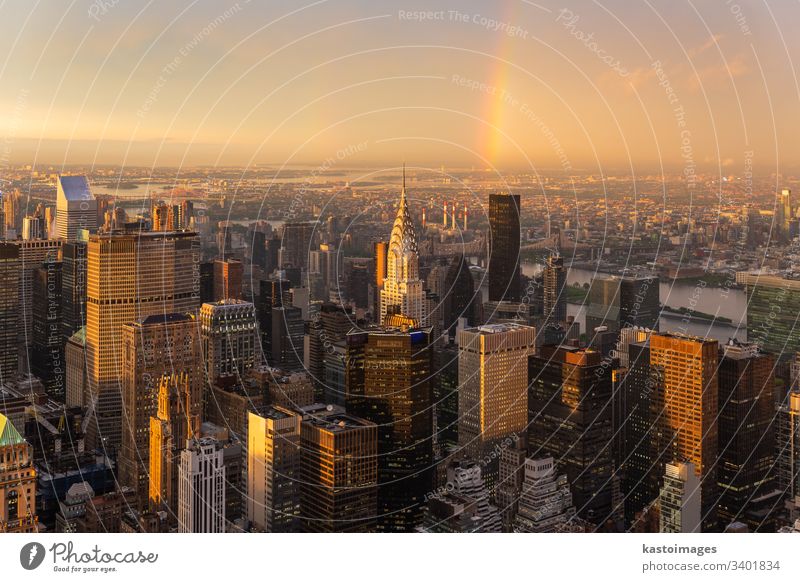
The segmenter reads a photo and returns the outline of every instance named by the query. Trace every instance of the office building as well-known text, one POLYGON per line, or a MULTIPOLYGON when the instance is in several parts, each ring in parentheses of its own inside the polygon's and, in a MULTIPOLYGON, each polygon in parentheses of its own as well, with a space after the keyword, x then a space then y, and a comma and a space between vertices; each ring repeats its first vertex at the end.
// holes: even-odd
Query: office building
POLYGON ((30 354, 31 370, 44 383, 46 392, 51 399, 64 403, 66 395, 66 370, 64 349, 65 341, 62 332, 62 262, 48 261, 32 273, 32 349, 30 354))
POLYGON ((747 342, 758 344, 761 350, 775 355, 780 359, 785 359, 800 350, 800 326, 796 325, 796 315, 800 310, 800 280, 773 275, 746 273, 738 273, 736 279, 745 285, 747 300, 747 342))
POLYGON ((227 300, 242 300, 242 289, 244 274, 244 267, 241 261, 233 259, 218 259, 213 262, 214 268, 214 301, 217 302, 227 300))
POLYGON ((489 301, 508 301, 517 302, 521 300, 521 289, 519 271, 520 235, 520 196, 513 194, 490 194, 489 201, 489 225, 490 231, 489 252, 489 301))
POLYGON ((659 497, 660 521, 659 532, 664 533, 700 533, 702 524, 701 511, 701 484, 695 468, 692 463, 682 462, 671 462, 666 464, 664 478, 659 497))
POLYGON ((559 324, 566 321, 567 317, 566 276, 563 259, 561 255, 550 255, 547 259, 543 274, 543 304, 544 314, 546 321, 552 324, 559 324))
POLYGON ((524 478, 518 503, 518 508, 513 523, 513 531, 517 533, 552 533, 569 524, 576 515, 569 484, 566 475, 557 473, 555 460, 551 457, 524 460, 524 478))
POLYGON ((515 439, 525 430, 528 423, 528 359, 535 351, 535 328, 514 324, 492 324, 460 331, 458 335, 459 354, 458 359, 459 389, 458 397, 459 415, 458 437, 460 446, 464 448, 469 458, 478 459, 489 458, 493 460, 482 468, 488 489, 493 492, 496 485, 499 469, 499 455, 491 455, 492 451, 507 439, 515 439))
POLYGON ((399 315, 408 318, 421 325, 426 322, 426 309, 424 284, 419 275, 419 256, 416 235, 406 196, 404 172, 400 203, 391 233, 388 250, 387 273, 380 295, 380 322, 385 326, 392 315, 399 315))
POLYGON ((655 391, 657 422, 650 436, 657 449, 656 466, 660 470, 663 465, 674 460, 691 463, 701 483, 701 497, 703 520, 703 531, 715 531, 716 525, 718 438, 718 344, 716 340, 654 332, 650 338, 650 366, 658 369, 663 376, 661 391, 655 391))
POLYGON ((299 458, 301 450, 301 415, 281 407, 270 407, 261 414, 249 413, 248 422, 246 516, 253 531, 289 533, 297 530, 299 511, 299 489, 302 483, 298 471, 299 458))
POLYGON ((593 279, 589 293, 586 320, 586 330, 590 337, 597 328, 604 326, 611 332, 616 332, 629 327, 640 327, 657 330, 660 316, 659 289, 659 281, 658 277, 603 276, 599 275, 593 279))
MULTIPOLYGON (((164 375, 178 375, 186 380, 175 387, 184 397, 180 398, 192 429, 184 438, 190 438, 199 427, 202 410, 203 389, 202 362, 199 333, 195 316, 190 314, 150 315, 138 321, 123 325, 121 330, 122 358, 121 364, 122 420, 122 437, 118 460, 120 484, 131 488, 140 508, 147 506, 149 490, 149 474, 150 434, 151 418, 158 415, 160 381, 164 375)), ((178 440, 177 445, 183 444, 182 440, 178 440)))
POLYGON ((433 450, 433 416, 431 376, 432 366, 430 328, 398 328, 368 331, 363 347, 364 381, 362 405, 357 407, 358 415, 378 425, 378 531, 395 532, 412 532, 422 524, 425 494, 431 490, 433 450))
POLYGON ((539 356, 529 357, 529 378, 530 382, 529 403, 528 450, 531 455, 553 457, 556 461, 556 470, 567 475, 578 517, 600 528, 614 527, 614 509, 612 499, 612 478, 614 471, 611 443, 613 436, 611 399, 613 390, 611 374, 603 373, 602 355, 590 350, 566 347, 542 346, 539 356))
POLYGON ((18 336, 20 272, 19 247, 13 243, 5 242, 0 242, 0 384, 9 380, 18 373, 18 336))
POLYGON ((304 408, 301 429, 301 456, 299 482, 300 493, 301 529, 307 532, 369 532, 375 530, 378 507, 378 427, 373 423, 346 413, 343 408, 333 405, 315 405, 304 408))
MULTIPOLYGON (((14 242, 19 248, 20 271, 19 276, 19 312, 18 339, 20 347, 31 347, 33 339, 32 331, 33 319, 33 272, 45 263, 51 263, 60 262, 62 240, 19 240, 14 242)), ((26 357, 22 362, 24 371, 27 372, 29 364, 26 357)))
POLYGON ((207 437, 188 441, 185 449, 180 453, 178 500, 178 533, 225 533, 225 478, 224 453, 220 442, 215 439, 207 437))
MULTIPOLYGON (((199 284, 197 268, 200 254, 198 235, 190 232, 162 233, 138 232, 93 235, 88 242, 87 265, 87 311, 86 334, 87 386, 89 397, 83 400, 94 407, 94 421, 90 423, 87 438, 89 446, 118 450, 122 437, 122 401, 119 383, 122 370, 122 326, 154 314, 193 313, 199 308, 199 284)), ((147 423, 155 410, 153 406, 141 420, 147 423)))
POLYGON ((776 415, 777 434, 776 459, 777 485, 780 491, 790 500, 800 499, 800 390, 795 389, 789 393, 785 402, 777 406, 776 415))
POLYGON ((36 504, 37 472, 33 465, 33 450, 23 438, 7 416, 0 412, 0 533, 36 533, 38 524, 36 504))
POLYGON ((718 375, 719 445, 717 480, 719 491, 718 511, 719 525, 723 528, 736 521, 744 523, 753 531, 768 531, 771 509, 775 504, 774 495, 777 489, 773 467, 775 461, 774 398, 774 357, 760 352, 756 346, 731 340, 721 350, 718 375))
POLYGON ((308 269, 308 257, 311 250, 317 224, 317 222, 288 222, 284 224, 281 242, 280 257, 280 268, 284 268, 288 266, 304 270, 308 269))
POLYGON ((86 290, 87 244, 85 240, 78 240, 69 242, 65 242, 62 248, 62 316, 63 334, 66 341, 86 323, 86 290))
POLYGON ((77 238, 79 230, 85 229, 94 232, 98 227, 98 204, 91 192, 87 178, 83 176, 59 176, 57 182, 56 209, 56 236, 67 241, 73 241, 77 238))
POLYGON ((208 382, 215 383, 218 378, 232 376, 241 378, 260 361, 261 351, 258 339, 257 317, 255 307, 252 303, 234 299, 230 299, 209 303, 205 303, 201 306, 199 318, 203 358, 205 362, 208 382))
POLYGON ((451 337, 455 337, 458 322, 462 318, 466 320, 466 327, 472 327, 479 323, 476 311, 476 307, 480 304, 480 294, 475 289, 474 281, 463 255, 459 255, 453 259, 447 270, 444 282, 444 293, 439 294, 442 305, 442 316, 444 327, 451 337))

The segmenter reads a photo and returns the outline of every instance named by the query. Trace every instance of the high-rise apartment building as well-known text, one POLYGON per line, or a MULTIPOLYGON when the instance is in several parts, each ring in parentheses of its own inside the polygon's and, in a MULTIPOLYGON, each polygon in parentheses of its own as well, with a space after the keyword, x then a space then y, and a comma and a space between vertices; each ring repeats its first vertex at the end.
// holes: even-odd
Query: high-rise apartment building
POLYGON ((566 321, 567 316, 566 275, 563 258, 560 254, 552 255, 547 258, 543 274, 543 306, 545 319, 552 324, 559 324, 566 321))
POLYGON ((400 202, 391 233, 388 250, 387 273, 380 295, 380 322, 385 326, 392 315, 400 315, 410 319, 422 326, 426 321, 426 308, 424 284, 419 275, 419 258, 416 234, 406 196, 404 171, 403 183, 400 202))
POLYGON ((520 235, 520 196, 513 194, 491 194, 489 198, 489 223, 490 231, 489 252, 489 301, 500 301, 504 300, 517 302, 521 300, 521 289, 519 271, 520 235))
MULTIPOLYGON (((90 237, 87 258, 87 313, 86 332, 87 388, 90 396, 84 401, 94 407, 94 421, 89 424, 87 439, 89 446, 118 449, 122 439, 122 403, 120 385, 122 373, 122 326, 151 315, 195 312, 199 307, 199 241, 195 232, 160 233, 138 232, 102 234, 90 237)), ((151 408, 142 422, 148 422, 155 408, 151 408)))
POLYGON ((56 209, 56 236, 67 241, 74 241, 78 235, 78 231, 82 229, 93 231, 97 229, 98 223, 98 208, 97 201, 91 192, 87 178, 83 176, 59 176, 57 182, 56 209))
POLYGON ((180 455, 178 499, 178 532, 183 533, 225 533, 225 477, 224 452, 221 443, 212 437, 190 440, 180 455))
POLYGON ((300 468, 298 484, 300 491, 301 530, 308 532, 369 532, 375 530, 378 507, 378 427, 373 423, 346 413, 343 408, 333 405, 314 405, 302 409, 300 468))
POLYGON ((483 475, 489 490, 494 492, 499 470, 499 455, 490 455, 496 447, 501 447, 506 439, 514 440, 525 431, 528 421, 528 357, 534 354, 536 332, 534 328, 517 324, 491 324, 460 331, 458 335, 459 354, 458 359, 459 389, 458 395, 459 419, 458 434, 459 444, 472 459, 493 459, 483 467, 483 475))
POLYGON ((261 414, 248 413, 247 482, 246 515, 252 529, 265 532, 296 532, 299 512, 299 489, 302 483, 298 471, 299 458, 301 451, 301 415, 281 407, 270 407, 261 414))

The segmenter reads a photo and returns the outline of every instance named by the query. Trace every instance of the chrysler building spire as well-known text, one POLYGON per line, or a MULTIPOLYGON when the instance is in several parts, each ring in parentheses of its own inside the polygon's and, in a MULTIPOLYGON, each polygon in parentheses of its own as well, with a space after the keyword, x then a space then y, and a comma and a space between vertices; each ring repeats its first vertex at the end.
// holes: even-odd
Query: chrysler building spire
POLYGON ((403 169, 403 178, 400 201, 391 233, 388 252, 387 275, 381 295, 380 315, 382 324, 386 323, 387 317, 397 314, 410 318, 421 324, 425 318, 425 294, 422 282, 419 278, 419 262, 417 241, 413 220, 409 211, 405 185, 405 163, 403 169))

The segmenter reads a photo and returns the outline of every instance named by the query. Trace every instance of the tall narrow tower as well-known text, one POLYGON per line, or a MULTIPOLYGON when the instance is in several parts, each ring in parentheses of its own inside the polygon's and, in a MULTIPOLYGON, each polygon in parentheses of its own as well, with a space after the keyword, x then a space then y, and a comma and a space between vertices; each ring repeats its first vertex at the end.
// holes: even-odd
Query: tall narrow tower
POLYGON ((422 281, 419 277, 419 262, 417 242, 413 221, 408 208, 405 187, 405 166, 403 172, 403 183, 400 202, 390 237, 387 265, 387 275, 380 293, 380 304, 381 324, 385 325, 387 318, 393 315, 401 315, 415 320, 419 326, 425 321, 425 293, 422 281))

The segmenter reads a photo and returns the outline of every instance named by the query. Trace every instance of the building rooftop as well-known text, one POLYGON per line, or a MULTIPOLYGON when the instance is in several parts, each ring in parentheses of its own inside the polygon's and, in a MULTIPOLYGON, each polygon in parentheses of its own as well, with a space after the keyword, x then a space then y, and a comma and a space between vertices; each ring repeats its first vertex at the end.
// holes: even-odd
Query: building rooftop
POLYGON ((59 185, 65 197, 68 201, 79 201, 94 200, 94 197, 91 193, 88 181, 86 176, 59 176, 59 185))
POLYGON ((8 418, 4 414, 0 413, 0 446, 5 446, 21 444, 25 442, 24 438, 20 434, 8 418))

